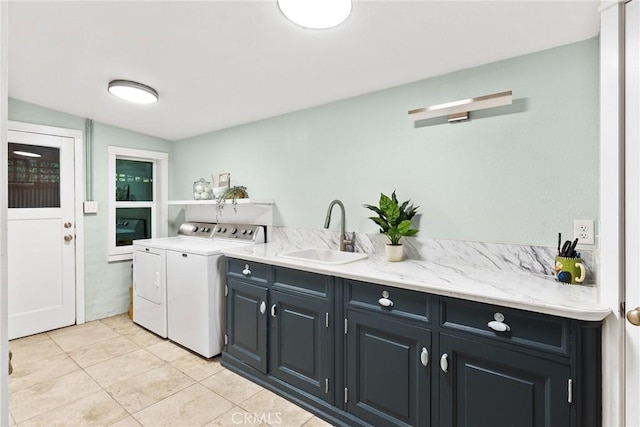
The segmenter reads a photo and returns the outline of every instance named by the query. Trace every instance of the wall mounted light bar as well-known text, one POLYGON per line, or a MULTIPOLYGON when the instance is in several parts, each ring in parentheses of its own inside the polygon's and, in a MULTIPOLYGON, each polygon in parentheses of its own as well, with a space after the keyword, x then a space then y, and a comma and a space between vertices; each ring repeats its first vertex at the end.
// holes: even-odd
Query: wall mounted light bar
POLYGON ((421 108, 410 110, 408 113, 411 119, 415 121, 445 116, 447 116, 449 122, 456 122, 468 119, 468 112, 512 104, 512 91, 506 91, 489 95, 457 101, 421 108))

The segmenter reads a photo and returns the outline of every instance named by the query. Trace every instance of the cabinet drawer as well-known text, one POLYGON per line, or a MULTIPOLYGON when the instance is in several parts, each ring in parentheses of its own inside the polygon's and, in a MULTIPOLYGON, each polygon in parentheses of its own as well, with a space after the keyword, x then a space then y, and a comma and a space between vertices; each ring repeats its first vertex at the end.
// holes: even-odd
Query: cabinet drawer
POLYGON ((227 258, 227 265, 228 269, 227 273, 231 276, 245 278, 243 279, 258 283, 267 283, 268 273, 270 266, 256 262, 241 260, 239 259, 227 258))
POLYGON ((376 311, 394 316, 427 322, 431 322, 431 296, 426 293, 396 288, 389 286, 385 286, 347 280, 346 283, 346 302, 348 307, 358 307, 376 311))
POLYGON ((274 277, 273 288, 288 291, 316 296, 327 299, 331 295, 330 288, 333 281, 331 277, 319 274, 287 268, 274 267, 274 277))
POLYGON ((441 324, 442 328, 468 332, 498 340, 522 345, 540 350, 568 355, 570 338, 570 324, 569 320, 551 316, 467 301, 448 298, 441 298, 441 324), (497 331, 490 327, 489 322, 503 323, 492 325, 498 329, 504 329, 507 325, 509 330, 497 331))

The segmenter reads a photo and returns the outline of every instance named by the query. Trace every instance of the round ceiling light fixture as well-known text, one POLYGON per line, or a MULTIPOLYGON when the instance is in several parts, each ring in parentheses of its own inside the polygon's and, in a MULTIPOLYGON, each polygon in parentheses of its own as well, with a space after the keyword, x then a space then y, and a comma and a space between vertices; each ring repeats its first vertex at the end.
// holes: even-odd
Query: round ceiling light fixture
POLYGON ((297 24, 304 27, 314 29, 325 29, 334 27, 340 24, 346 20, 350 14, 352 9, 352 0, 278 0, 278 5, 281 11, 288 19, 297 24))
POLYGON ((158 92, 151 87, 137 82, 126 80, 114 80, 108 83, 108 91, 115 96, 133 103, 148 104, 156 103, 158 100, 158 92))

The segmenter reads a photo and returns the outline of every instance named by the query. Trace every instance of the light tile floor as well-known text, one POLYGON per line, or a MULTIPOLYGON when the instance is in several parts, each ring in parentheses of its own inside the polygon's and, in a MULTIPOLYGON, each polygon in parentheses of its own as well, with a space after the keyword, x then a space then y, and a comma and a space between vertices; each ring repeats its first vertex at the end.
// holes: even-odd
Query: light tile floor
POLYGON ((11 341, 9 347, 13 353, 13 371, 9 383, 10 422, 12 426, 172 426, 240 426, 321 427, 330 425, 290 402, 222 367, 219 358, 204 359, 135 325, 125 314, 11 341))

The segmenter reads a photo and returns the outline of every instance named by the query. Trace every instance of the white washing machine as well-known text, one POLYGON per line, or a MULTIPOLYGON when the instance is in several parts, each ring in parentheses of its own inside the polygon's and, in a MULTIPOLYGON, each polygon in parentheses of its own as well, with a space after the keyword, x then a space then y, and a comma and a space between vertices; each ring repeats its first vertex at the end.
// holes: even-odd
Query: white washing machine
POLYGON ((174 237, 139 240, 134 241, 134 263, 133 321, 162 337, 167 338, 205 357, 211 357, 220 353, 223 345, 224 315, 224 287, 226 280, 224 258, 220 250, 231 246, 264 243, 265 235, 263 226, 246 225, 198 223, 190 222, 181 225, 178 236, 174 237))

